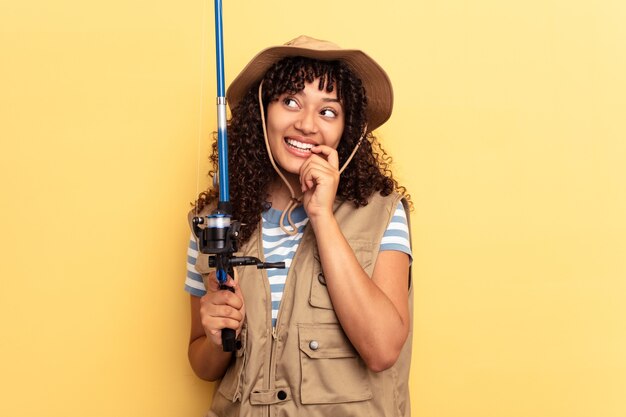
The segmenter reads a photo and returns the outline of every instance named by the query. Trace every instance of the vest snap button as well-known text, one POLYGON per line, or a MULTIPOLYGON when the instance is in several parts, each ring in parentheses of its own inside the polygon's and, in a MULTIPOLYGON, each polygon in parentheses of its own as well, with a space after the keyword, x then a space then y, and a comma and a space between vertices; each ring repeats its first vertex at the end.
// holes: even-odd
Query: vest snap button
POLYGON ((318 281, 321 283, 319 284, 326 285, 326 281, 325 277, 323 273, 319 273, 318 277, 318 281))
POLYGON ((282 401, 283 399, 284 401, 287 397, 287 393, 285 391, 281 390, 277 392, 277 398, 282 401))
POLYGON ((319 343, 316 341, 314 340, 309 343, 309 347, 310 349, 315 351, 316 350, 319 348, 319 343))

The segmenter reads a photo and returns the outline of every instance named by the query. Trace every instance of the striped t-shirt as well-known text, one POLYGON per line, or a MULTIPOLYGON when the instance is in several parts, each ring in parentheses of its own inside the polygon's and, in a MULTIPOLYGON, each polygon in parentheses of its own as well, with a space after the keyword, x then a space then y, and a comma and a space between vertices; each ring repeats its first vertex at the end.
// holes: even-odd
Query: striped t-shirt
MULTIPOLYGON (((280 227, 280 220, 281 212, 272 208, 262 213, 262 234, 265 262, 285 262, 285 269, 266 269, 270 286, 272 305, 272 325, 275 325, 287 275, 294 255, 298 247, 309 219, 303 207, 299 206, 292 213, 292 219, 299 231, 294 236, 285 233, 280 227)), ((405 253, 411 257, 408 226, 404 206, 399 202, 391 221, 385 232, 381 241, 379 251, 393 250, 405 253)), ((197 243, 192 233, 189 244, 187 260, 187 275, 184 289, 192 295, 200 297, 206 293, 202 278, 194 268, 198 252, 197 243)))

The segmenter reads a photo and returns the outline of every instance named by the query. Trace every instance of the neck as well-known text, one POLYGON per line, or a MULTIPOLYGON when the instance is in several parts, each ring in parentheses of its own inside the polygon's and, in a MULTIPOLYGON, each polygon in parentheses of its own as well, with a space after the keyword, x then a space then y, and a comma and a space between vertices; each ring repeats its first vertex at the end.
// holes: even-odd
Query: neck
MULTIPOLYGON (((270 186, 268 200, 272 204, 272 208, 282 211, 286 208, 288 203, 292 197, 288 187, 280 177, 278 175, 270 186)), ((295 198, 299 198, 302 196, 301 187, 298 176, 293 174, 289 174, 282 172, 292 188, 295 194, 295 198)))

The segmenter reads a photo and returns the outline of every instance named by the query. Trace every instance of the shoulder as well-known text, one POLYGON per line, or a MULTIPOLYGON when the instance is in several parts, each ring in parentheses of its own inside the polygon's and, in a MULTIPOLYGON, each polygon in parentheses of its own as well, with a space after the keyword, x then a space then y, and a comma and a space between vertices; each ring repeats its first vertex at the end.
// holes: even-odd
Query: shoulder
POLYGON ((376 207, 392 207, 394 211, 399 202, 404 201, 403 203, 404 205, 406 201, 402 195, 395 191, 394 191, 388 195, 384 196, 377 192, 372 195, 368 201, 368 206, 372 205, 376 207))
POLYGON ((357 207, 351 202, 344 200, 337 201, 335 204, 335 215, 356 215, 363 216, 374 215, 378 218, 385 217, 384 214, 390 220, 397 207, 400 202, 407 208, 407 204, 402 195, 394 191, 388 195, 382 195, 378 192, 373 193, 369 198, 367 205, 357 207))
POLYGON ((399 202, 402 200, 402 195, 394 192, 386 196, 384 196, 377 192, 369 198, 367 205, 359 207, 348 201, 337 201, 334 214, 345 235, 353 232, 356 234, 366 234, 371 235, 372 240, 379 240, 387 227, 391 222, 398 207, 399 202))

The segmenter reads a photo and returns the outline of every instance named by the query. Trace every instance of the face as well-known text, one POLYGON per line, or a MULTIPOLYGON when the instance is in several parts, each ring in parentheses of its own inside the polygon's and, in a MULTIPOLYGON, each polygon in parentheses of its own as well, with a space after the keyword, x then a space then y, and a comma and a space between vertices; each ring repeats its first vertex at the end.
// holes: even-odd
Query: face
POLYGON ((332 93, 318 90, 319 78, 310 83, 306 83, 303 90, 295 94, 282 93, 277 100, 270 103, 267 110, 267 131, 271 152, 278 165, 290 174, 298 174, 301 166, 308 157, 312 154, 310 150, 313 146, 326 145, 336 149, 342 136, 344 125, 344 114, 342 105, 337 98, 336 87, 332 93))

